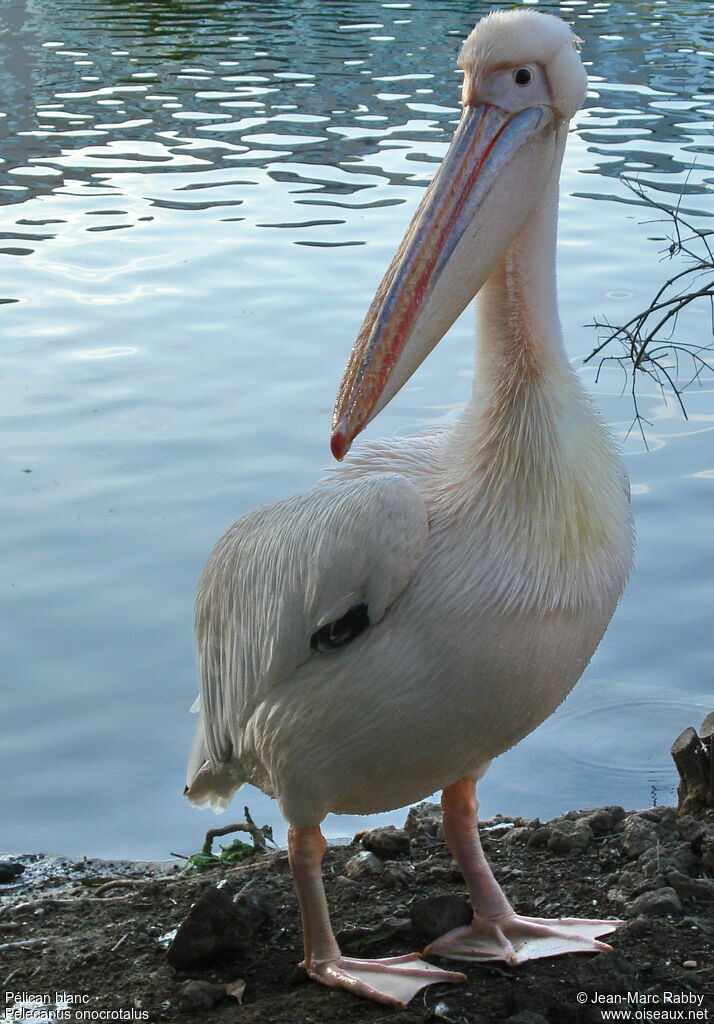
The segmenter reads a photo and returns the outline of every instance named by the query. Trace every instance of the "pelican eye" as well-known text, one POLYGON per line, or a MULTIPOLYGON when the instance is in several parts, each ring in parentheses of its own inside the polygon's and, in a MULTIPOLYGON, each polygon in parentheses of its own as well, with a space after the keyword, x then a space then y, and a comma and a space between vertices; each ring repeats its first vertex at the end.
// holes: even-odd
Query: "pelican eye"
POLYGON ((313 652, 323 653, 345 645, 355 638, 370 625, 367 603, 362 602, 351 607, 341 618, 323 626, 311 635, 310 647, 313 652))
POLYGON ((523 86, 528 85, 531 81, 533 76, 531 70, 526 67, 522 67, 514 72, 514 80, 516 85, 523 86))

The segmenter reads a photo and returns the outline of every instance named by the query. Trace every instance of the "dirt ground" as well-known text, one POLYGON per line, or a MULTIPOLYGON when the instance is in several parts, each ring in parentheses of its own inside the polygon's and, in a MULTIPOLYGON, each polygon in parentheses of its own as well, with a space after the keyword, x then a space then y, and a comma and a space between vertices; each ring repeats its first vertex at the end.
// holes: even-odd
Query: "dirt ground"
MULTIPOLYGON (((406 1010, 396 1011, 308 981, 301 968, 299 915, 284 851, 251 855, 235 866, 219 866, 191 875, 179 864, 134 864, 27 856, 3 859, 24 865, 25 871, 0 887, 0 1020, 124 1020, 216 1024, 310 1024, 441 1021, 463 1024, 494 1024, 509 1020, 522 1024, 600 1024, 604 1009, 629 1005, 633 1020, 713 1019, 714 883, 711 878, 714 819, 677 818, 672 808, 656 808, 637 813, 608 808, 570 813, 552 822, 494 819, 482 824, 483 845, 496 875, 519 912, 542 917, 625 917, 626 923, 610 938, 612 952, 537 960, 519 967, 441 963, 467 974, 466 984, 430 986, 417 995, 406 1010), (238 896, 255 910, 249 947, 179 970, 167 961, 167 942, 195 902, 218 885, 223 898, 238 896), (233 996, 225 990, 240 980, 241 984, 233 996)), ((419 911, 427 897, 464 895, 464 881, 441 840, 437 811, 431 804, 402 841, 402 851, 377 863, 378 873, 347 877, 346 864, 363 848, 360 843, 328 849, 323 873, 335 930, 346 955, 389 956, 424 948, 428 940, 419 911)))

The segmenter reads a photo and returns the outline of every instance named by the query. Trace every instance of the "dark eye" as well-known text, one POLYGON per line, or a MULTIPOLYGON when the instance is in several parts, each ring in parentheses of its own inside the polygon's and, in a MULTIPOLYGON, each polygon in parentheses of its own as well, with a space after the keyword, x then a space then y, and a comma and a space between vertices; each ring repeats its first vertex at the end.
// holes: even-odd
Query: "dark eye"
POLYGON ((514 75, 514 80, 517 85, 522 86, 528 85, 532 79, 532 73, 528 67, 522 67, 517 70, 514 75))

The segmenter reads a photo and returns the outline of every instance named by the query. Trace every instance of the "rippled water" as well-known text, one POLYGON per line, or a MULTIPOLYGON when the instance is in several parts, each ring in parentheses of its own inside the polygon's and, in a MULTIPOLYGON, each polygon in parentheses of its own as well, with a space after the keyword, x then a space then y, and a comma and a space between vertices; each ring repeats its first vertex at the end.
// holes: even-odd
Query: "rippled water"
MULTIPOLYGON (((449 138, 458 115, 457 48, 477 17, 500 3, 274 0, 270 4, 15 0, 1 6, 0 314, 3 506, 1 615, 4 648, 0 807, 4 849, 140 857, 192 852, 212 820, 185 805, 180 793, 196 682, 191 616, 195 582, 214 539, 242 511, 309 485, 328 462, 329 412, 345 358, 375 286, 449 138)), ((711 709, 714 537, 712 533, 714 389, 710 374, 688 400, 689 420, 652 388, 642 401, 651 424, 649 453, 635 433, 625 441, 639 535, 636 574, 602 646, 576 691, 552 719, 495 764, 481 788, 483 810, 549 815, 570 807, 613 802, 634 806, 672 799, 671 739, 711 709)), ((643 307, 669 271, 658 262, 664 230, 627 190, 619 176, 636 175, 666 202, 683 192, 686 209, 712 215, 712 4, 669 0, 625 4, 576 0, 538 5, 573 21, 592 77, 588 104, 574 122, 563 175, 560 259, 561 307, 573 359, 594 345, 592 317, 627 318, 643 307)), ((470 392, 471 314, 464 317, 370 433, 398 433, 453 419, 470 392)), ((623 440, 633 417, 631 404, 615 371, 592 387, 623 440)), ((705 340, 711 323, 705 309, 680 322, 687 337, 705 340)), ((274 803, 246 789, 255 819, 279 822, 274 803)), ((327 831, 347 835, 356 820, 332 819, 327 831)))

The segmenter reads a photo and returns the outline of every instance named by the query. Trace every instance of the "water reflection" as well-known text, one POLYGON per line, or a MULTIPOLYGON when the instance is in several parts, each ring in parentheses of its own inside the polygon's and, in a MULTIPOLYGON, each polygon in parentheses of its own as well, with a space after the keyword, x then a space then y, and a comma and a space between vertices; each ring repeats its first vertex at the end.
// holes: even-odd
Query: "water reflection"
MULTIPOLYGON (((1 549, 7 584, 0 598, 10 689, 1 771, 22 781, 1 796, 9 848, 163 856, 169 846, 190 852, 205 821, 181 803, 179 781, 191 723, 185 713, 195 685, 190 610, 195 579, 213 539, 240 511, 311 484, 326 461, 326 423, 342 363, 370 296, 422 190, 445 151, 458 115, 460 41, 479 15, 508 3, 483 0, 209 2, 21 1, 0 5, 0 265, 0 340, 6 360, 3 394, 6 517, 1 549)), ((575 804, 648 802, 637 769, 644 757, 659 757, 669 731, 707 699, 712 599, 701 582, 714 570, 710 540, 711 390, 691 392, 688 423, 654 391, 644 396, 652 426, 649 453, 635 433, 619 375, 612 371, 597 386, 598 399, 627 449, 640 534, 639 571, 590 673, 562 713, 494 768, 484 810, 547 814, 575 804), (642 718, 643 744, 601 789, 602 736, 618 737, 626 698, 628 715, 642 718), (662 710, 645 738, 652 695, 662 710)), ((601 314, 628 318, 661 282, 654 225, 641 226, 642 210, 619 176, 633 174, 667 199, 685 189, 692 207, 710 214, 713 3, 621 2, 539 3, 573 20, 592 79, 588 103, 575 122, 564 169, 561 232, 561 304, 574 360, 593 346, 583 322, 601 314)), ((467 315, 378 424, 386 435, 453 421, 471 386, 471 320, 467 315)), ((684 325, 694 337, 709 323, 692 315, 684 325)))

